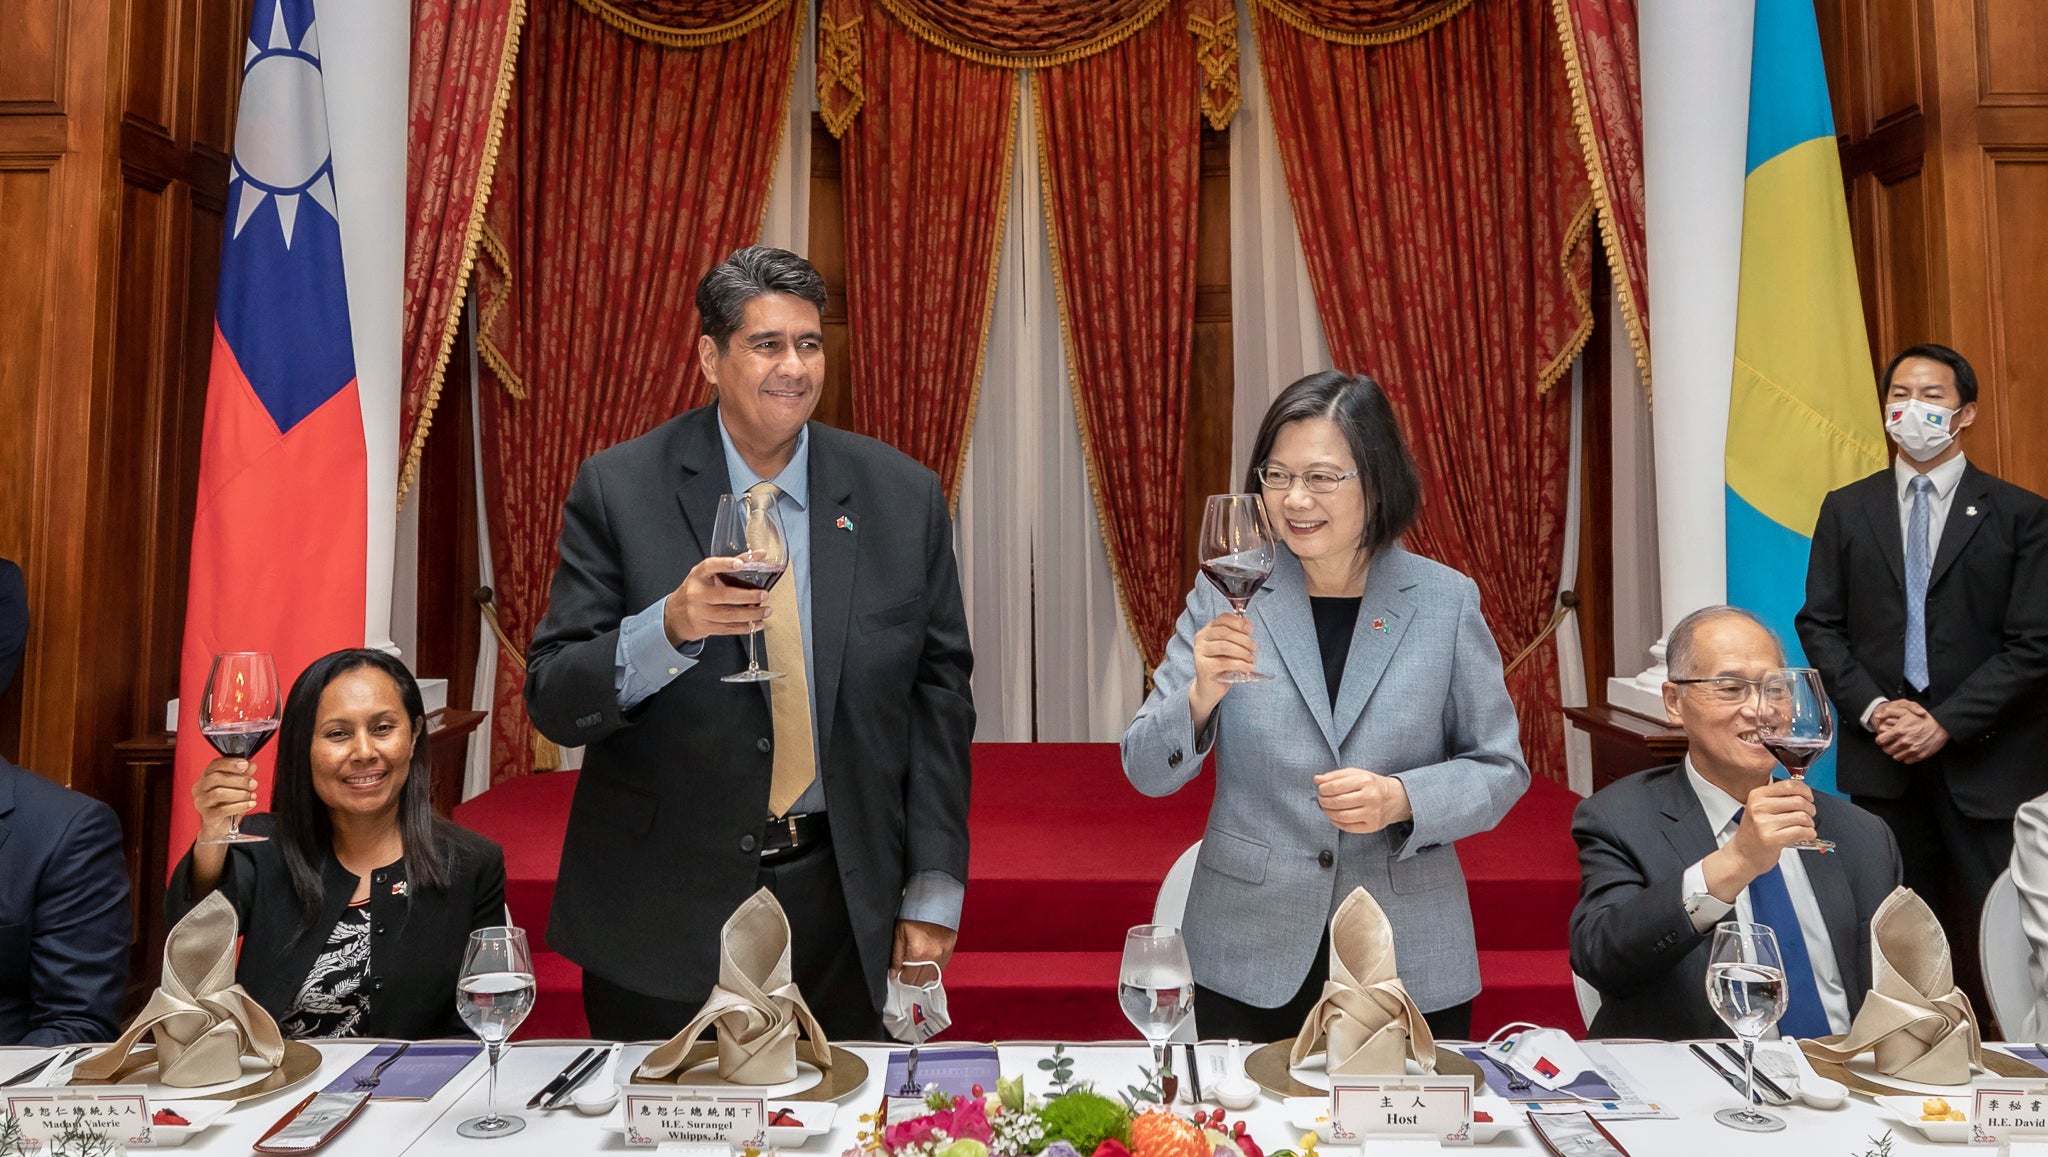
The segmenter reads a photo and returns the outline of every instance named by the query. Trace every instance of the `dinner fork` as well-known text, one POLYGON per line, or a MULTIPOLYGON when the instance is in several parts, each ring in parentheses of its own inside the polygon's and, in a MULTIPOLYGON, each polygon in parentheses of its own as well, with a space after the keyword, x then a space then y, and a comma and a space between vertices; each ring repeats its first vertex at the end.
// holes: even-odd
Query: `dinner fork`
POLYGON ((412 1042, 403 1042, 397 1049, 375 1066, 369 1074, 355 1079, 355 1091, 374 1091, 380 1083, 382 1073, 409 1050, 412 1042))

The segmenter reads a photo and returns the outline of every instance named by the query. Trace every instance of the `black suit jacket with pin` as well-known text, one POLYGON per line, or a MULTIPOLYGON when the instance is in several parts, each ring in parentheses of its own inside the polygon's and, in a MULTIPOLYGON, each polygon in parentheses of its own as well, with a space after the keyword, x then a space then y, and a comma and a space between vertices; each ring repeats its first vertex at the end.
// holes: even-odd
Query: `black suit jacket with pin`
MULTIPOLYGON (((629 711, 621 711, 613 681, 621 622, 670 594, 705 556, 720 496, 731 489, 714 404, 691 411, 585 461, 568 496, 549 608, 534 635, 525 690, 529 713, 540 732, 560 744, 587 746, 571 810, 546 940, 579 965, 631 990, 673 1000, 701 998, 717 979, 718 931, 755 887, 771 780, 773 724, 767 684, 719 681, 746 664, 745 635, 709 637, 696 663, 629 711)), ((817 767, 854 935, 876 1009, 880 1006, 905 881, 924 869, 967 879, 971 658, 948 509, 937 475, 884 443, 814 423, 808 425, 810 598, 817 767)))
MULTIPOLYGON (((1684 907, 1683 876, 1688 868, 1717 849, 1717 840, 1681 763, 1639 772, 1604 788, 1578 805, 1572 822, 1582 873, 1581 894, 1569 924, 1572 971, 1601 991, 1602 1004, 1588 1028, 1590 1037, 1642 1037, 1671 1040, 1733 1036, 1708 1005, 1704 984, 1714 929, 1698 932, 1684 907)), ((1902 867, 1894 838, 1886 824, 1848 801, 1816 791, 1816 834, 1838 842, 1834 853, 1805 853, 1802 862, 1827 929, 1853 1018, 1871 985, 1870 921, 1879 905, 1901 881, 1902 867)))
MULTIPOLYGON (((1918 697, 1951 738, 1936 758, 1958 809, 1972 818, 2010 820, 2021 803, 2048 791, 2048 500, 1968 465, 1958 483, 1930 567, 1925 616, 1929 685, 1918 697)), ((1872 699, 1908 696, 1903 673, 1905 614, 1904 550, 1895 473, 1889 468, 1826 495, 1813 536, 1805 603, 1795 622, 1809 660, 1821 673, 1838 712, 1838 787, 1854 795, 1895 800, 1916 770, 1887 756, 1859 720, 1872 699)))

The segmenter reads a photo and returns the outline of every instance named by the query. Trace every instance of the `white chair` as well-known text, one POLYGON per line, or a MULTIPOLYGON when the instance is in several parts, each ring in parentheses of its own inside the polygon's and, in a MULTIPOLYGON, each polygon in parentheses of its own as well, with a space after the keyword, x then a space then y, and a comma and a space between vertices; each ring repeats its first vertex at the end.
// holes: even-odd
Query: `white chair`
MULTIPOLYGON (((1152 918, 1153 923, 1178 927, 1182 925, 1193 873, 1201 845, 1199 839, 1180 855, 1165 876, 1155 901, 1152 918)), ((1183 1021, 1169 1039, 1174 1042, 1196 1042, 1198 1038, 1196 1034, 1195 1019, 1191 1017, 1183 1021)))
POLYGON ((2029 967, 2031 947, 2022 927, 2018 889, 2008 869, 2000 874, 1987 895, 1980 926, 1980 957, 1985 987, 2004 1040, 2020 1039, 2025 1017, 2035 1001, 2029 967))
POLYGON ((1577 1003, 1584 1024, 1590 1035, 1590 1027, 1601 1005, 1601 997, 1599 991, 1585 979, 1574 972, 1573 983, 1577 1003))

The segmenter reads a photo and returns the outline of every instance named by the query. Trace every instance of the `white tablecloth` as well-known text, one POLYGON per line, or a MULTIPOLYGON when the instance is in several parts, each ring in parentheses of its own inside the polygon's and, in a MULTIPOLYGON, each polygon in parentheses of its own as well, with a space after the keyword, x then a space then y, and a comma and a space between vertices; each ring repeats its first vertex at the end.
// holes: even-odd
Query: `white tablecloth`
MULTIPOLYGON (((1736 1095, 1677 1044, 1614 1044, 1609 1050, 1644 1095, 1678 1113, 1677 1119, 1612 1122, 1608 1127, 1635 1157, 1723 1157, 1849 1157, 1868 1148, 1868 1139, 1893 1129, 1895 1153, 1949 1149, 1924 1140, 1914 1129, 1890 1125, 1869 1101, 1852 1095, 1843 1107, 1826 1112, 1798 1105, 1771 1109, 1788 1120, 1788 1129, 1772 1134, 1738 1133, 1713 1121, 1713 1111, 1737 1103, 1736 1095)), ((627 1151, 620 1135, 569 1108, 551 1113, 523 1110, 525 1100, 591 1042, 532 1042, 507 1048, 499 1070, 500 1103, 526 1119, 526 1129, 508 1137, 472 1141, 456 1135, 456 1124, 483 1111, 487 1092, 482 1057, 458 1074, 432 1102, 375 1102, 323 1153, 339 1157, 560 1157, 572 1153, 627 1151)), ((371 1042, 322 1043, 323 1066, 314 1079, 294 1089, 239 1104, 212 1127, 192 1138, 181 1151, 194 1154, 244 1154, 273 1123, 308 1093, 336 1078, 373 1046, 371 1042)), ((889 1045, 847 1045, 870 1065, 869 1081, 844 1102, 832 1135, 812 1139, 801 1152, 809 1157, 837 1157, 852 1145, 860 1116, 877 1106, 889 1045)), ((1151 1063, 1145 1045, 1135 1042, 1069 1046, 1076 1081, 1092 1081, 1107 1093, 1138 1081, 1137 1066, 1151 1063)), ((1279 1100, 1265 1096, 1242 1116, 1262 1149, 1294 1148, 1299 1133, 1288 1126, 1279 1100)), ((1013 1043, 999 1048, 1005 1075, 1023 1074, 1030 1092, 1045 1094, 1049 1077, 1036 1064, 1052 1052, 1050 1043, 1013 1043)), ((1484 1150, 1542 1153, 1544 1149, 1527 1127, 1505 1130, 1484 1150)), ((1439 1151, 1433 1141, 1375 1140, 1368 1151, 1375 1156, 1439 1151)), ((13 1074, 50 1051, 0 1047, 0 1075, 13 1074)), ((620 1072, 626 1073, 653 1045, 639 1044, 625 1048, 620 1072)))

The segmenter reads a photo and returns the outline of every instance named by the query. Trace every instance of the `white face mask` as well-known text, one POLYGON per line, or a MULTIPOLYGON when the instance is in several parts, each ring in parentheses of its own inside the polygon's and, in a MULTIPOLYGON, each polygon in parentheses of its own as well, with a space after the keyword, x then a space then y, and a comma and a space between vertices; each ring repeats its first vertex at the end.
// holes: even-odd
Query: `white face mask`
POLYGON ((1495 1035, 1498 1039, 1517 1027, 1525 1030, 1497 1041, 1490 1040, 1486 1046, 1488 1052, 1500 1058, 1510 1068, 1542 1087, 1553 1090, 1560 1089, 1588 1075, 1597 1075, 1597 1071, 1577 1043, 1561 1030, 1521 1025, 1508 1025, 1495 1035))
POLYGON ((914 1045, 922 1044, 950 1026, 946 995, 937 963, 927 961, 904 961, 903 969, 930 965, 935 975, 928 985, 918 986, 901 981, 899 973, 888 978, 883 1017, 884 1027, 893 1038, 914 1045))
POLYGON ((1885 409, 1885 425, 1889 435, 1905 454, 1915 461, 1927 461, 1939 455, 1952 443, 1954 435, 1953 421, 1958 411, 1939 407, 1918 399, 1888 402, 1885 409))

